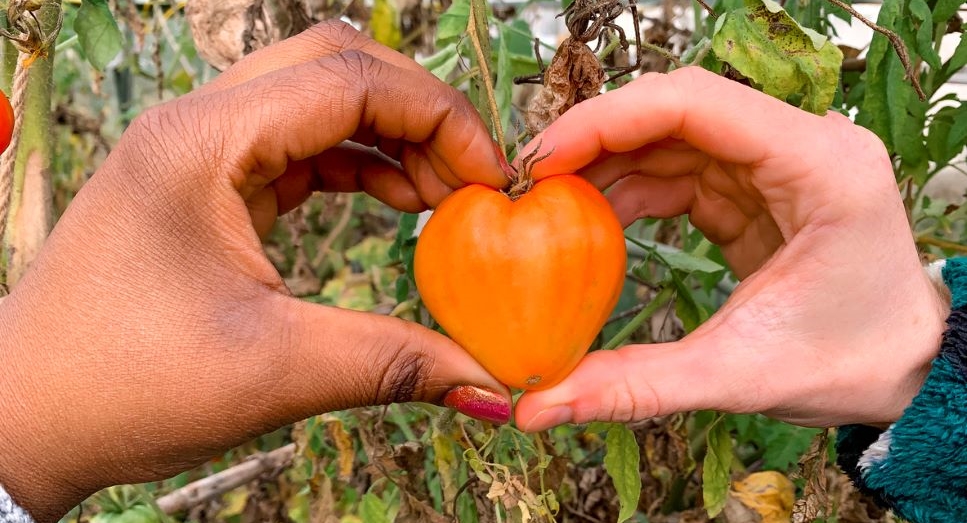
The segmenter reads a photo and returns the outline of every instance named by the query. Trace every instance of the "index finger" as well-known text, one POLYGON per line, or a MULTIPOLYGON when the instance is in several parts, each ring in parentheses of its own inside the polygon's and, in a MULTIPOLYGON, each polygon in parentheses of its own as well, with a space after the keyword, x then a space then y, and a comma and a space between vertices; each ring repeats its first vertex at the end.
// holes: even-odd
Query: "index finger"
POLYGON ((803 111, 777 99, 698 67, 686 67, 666 74, 656 73, 646 74, 627 85, 578 104, 561 116, 525 149, 521 156, 539 146, 542 154, 553 150, 551 155, 533 166, 533 175, 539 178, 558 173, 578 171, 603 154, 628 152, 667 138, 681 139, 719 161, 747 165, 758 164, 789 150, 780 144, 796 144, 805 148, 815 141, 824 118, 803 111))
MULTIPOLYGON (((387 139, 422 145, 463 183, 482 183, 497 187, 506 183, 489 133, 467 98, 458 91, 440 82, 427 83, 419 72, 395 67, 358 51, 345 52, 271 72, 231 89, 216 91, 173 106, 187 112, 175 119, 193 125, 185 134, 203 138, 196 141, 195 158, 211 165, 210 171, 227 174, 234 188, 246 199, 283 174, 291 162, 312 158, 361 133, 370 133, 387 139), (243 100, 260 100, 247 111, 238 110, 243 100)), ((143 113, 140 124, 163 124, 154 120, 172 119, 162 108, 143 113)), ((416 168, 403 157, 403 168, 411 173, 416 168)))
POLYGON ((351 25, 340 20, 329 20, 317 24, 296 35, 251 53, 209 82, 197 89, 193 93, 204 93, 231 88, 263 75, 289 67, 337 54, 349 50, 359 51, 397 67, 432 76, 427 70, 411 59, 375 41, 358 31, 351 25))

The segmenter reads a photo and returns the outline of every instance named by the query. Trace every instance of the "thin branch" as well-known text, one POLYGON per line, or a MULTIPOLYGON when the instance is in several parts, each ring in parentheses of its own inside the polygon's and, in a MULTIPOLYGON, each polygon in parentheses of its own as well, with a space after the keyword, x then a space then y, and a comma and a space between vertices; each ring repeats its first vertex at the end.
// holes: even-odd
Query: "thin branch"
POLYGON ((907 48, 901 37, 891 30, 878 25, 862 15, 851 6, 847 4, 842 0, 826 0, 849 13, 854 17, 859 20, 873 30, 882 34, 891 42, 905 70, 906 74, 919 97, 920 101, 925 101, 927 98, 920 84, 919 76, 912 66, 907 48))
POLYGON ((961 253, 967 253, 967 245, 962 245, 958 243, 938 238, 931 236, 925 235, 919 237, 916 239, 917 243, 933 246, 961 253))
POLYGON ((478 31, 478 24, 482 23, 487 27, 487 19, 478 22, 475 3, 485 0, 471 0, 471 7, 468 22, 468 34, 477 59, 486 93, 496 138, 501 154, 506 154, 506 146, 502 128, 500 112, 496 102, 495 93, 489 65, 489 57, 485 55, 478 31))
POLYGON ((641 303, 619 313, 612 316, 607 320, 606 325, 609 325, 613 323, 633 316, 637 314, 647 306, 647 304, 641 303))
POLYGON ((354 204, 354 196, 351 192, 346 194, 347 200, 338 221, 333 227, 329 233, 321 243, 312 261, 312 266, 318 268, 329 253, 334 243, 345 230, 351 221, 354 204))
POLYGON ((613 337, 608 342, 604 344, 601 350, 611 350, 615 349, 628 339, 645 321, 657 312, 660 308, 671 300, 675 293, 674 287, 670 286, 660 291, 638 314, 613 337))
POLYGON ((694 0, 703 7, 713 19, 716 19, 718 15, 716 14, 714 10, 706 1, 702 0, 694 0))
POLYGON ((266 453, 260 453, 249 457, 246 461, 225 470, 189 484, 157 499, 157 505, 165 514, 172 514, 184 511, 212 500, 265 474, 281 470, 291 464, 295 454, 295 442, 266 453))
POLYGON ((684 66, 680 58, 679 58, 666 49, 648 42, 641 42, 640 44, 642 48, 658 54, 673 63, 678 68, 683 68, 684 66))

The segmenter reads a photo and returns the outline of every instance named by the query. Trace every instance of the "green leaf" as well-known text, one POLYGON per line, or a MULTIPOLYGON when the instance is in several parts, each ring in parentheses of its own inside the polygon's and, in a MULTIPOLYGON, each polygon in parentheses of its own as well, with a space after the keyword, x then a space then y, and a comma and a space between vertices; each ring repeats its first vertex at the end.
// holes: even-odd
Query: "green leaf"
POLYGON ((459 55, 456 43, 450 43, 436 52, 436 53, 422 60, 421 65, 441 80, 446 81, 451 72, 455 69, 459 62, 459 55))
POLYGON ((724 271, 725 267, 708 258, 699 257, 683 251, 671 250, 660 251, 660 256, 669 267, 687 273, 705 273, 709 274, 724 271))
POLYGON ((534 48, 534 41, 530 26, 525 20, 517 18, 508 24, 500 24, 508 29, 507 33, 508 39, 507 48, 512 55, 527 57, 533 60, 534 48))
POLYGON ((363 497, 360 503, 359 514, 364 523, 392 523, 388 516, 389 508, 383 500, 371 492, 367 492, 363 497))
POLYGON ((765 93, 817 114, 824 114, 832 102, 838 85, 841 64, 843 56, 839 48, 822 35, 801 26, 778 4, 770 0, 746 0, 745 7, 721 15, 712 39, 712 49, 718 59, 729 64, 765 93))
POLYGON ((727 500, 730 483, 730 473, 733 456, 733 445, 730 434, 721 416, 710 426, 706 436, 707 450, 704 460, 703 469, 703 495, 704 505, 710 518, 716 517, 723 509, 727 500))
POLYGON ((410 213, 402 213, 400 217, 395 239, 388 252, 390 259, 396 261, 401 261, 401 248, 406 242, 413 238, 418 221, 419 215, 410 213))
POLYGON ((612 423, 596 421, 589 423, 585 429, 585 432, 589 434, 599 434, 608 431, 611 427, 612 423))
POLYGON ((939 69, 941 66, 941 59, 938 53, 934 48, 933 36, 934 36, 933 16, 930 9, 925 0, 909 0, 908 8, 913 18, 919 22, 919 26, 916 30, 916 48, 921 57, 934 69, 939 69))
POLYGON ((932 120, 929 128, 926 142, 931 161, 935 162, 938 166, 946 165, 949 161, 962 151, 967 141, 967 103, 954 107, 944 107, 937 111, 932 120))
POLYGON ((938 0, 933 9, 932 19, 933 18, 935 24, 946 24, 963 4, 963 0, 938 0))
POLYGON ((773 420, 775 425, 772 430, 765 434, 761 442, 764 452, 762 457, 764 469, 787 471, 791 469, 807 451, 813 439, 820 430, 800 427, 773 420))
POLYGON ((706 273, 710 274, 724 271, 725 267, 715 261, 703 256, 697 256, 672 246, 654 241, 632 238, 627 239, 647 252, 649 257, 634 266, 631 271, 643 278, 648 278, 647 274, 638 274, 645 267, 651 256, 669 268, 688 274, 693 273, 706 273))
POLYGON ((80 45, 89 62, 98 70, 104 70, 108 64, 115 58, 122 49, 123 39, 117 24, 109 8, 106 0, 83 0, 76 16, 74 27, 80 45))
POLYGON ((943 83, 947 81, 967 64, 967 37, 962 36, 959 43, 950 57, 943 66, 939 77, 938 84, 943 83))
MULTIPOLYGON (((875 132, 884 142, 890 152, 900 155, 904 170, 925 169, 927 165, 927 153, 923 138, 926 114, 926 104, 919 101, 914 90, 905 77, 906 72, 888 39, 876 32, 872 39, 867 56, 866 86, 857 121, 875 132)), ((903 0, 883 0, 877 21, 878 25, 899 30, 898 26, 903 18, 903 0)), ((910 35, 900 31, 908 46, 910 35)))
POLYGON ((154 509, 146 504, 138 504, 119 512, 102 512, 95 515, 90 519, 91 523, 158 523, 159 519, 154 509))
POLYGON ((470 11, 470 0, 455 0, 451 5, 444 13, 440 15, 437 26, 436 41, 438 48, 447 44, 455 41, 464 35, 467 29, 470 11))
POLYGON ((620 507, 617 523, 621 523, 631 518, 636 511, 641 491, 641 479, 639 470, 640 450, 634 434, 625 424, 614 423, 609 427, 606 437, 606 454, 604 458, 605 467, 614 484, 618 495, 620 507))
POLYGON ((697 302, 692 294, 690 289, 676 281, 675 283, 678 290, 678 298, 675 302, 676 316, 682 321, 683 327, 686 333, 690 333, 703 323, 710 317, 710 313, 701 305, 697 302))
POLYGON ((959 114, 954 120, 947 138, 947 147, 955 155, 959 154, 967 145, 967 104, 961 104, 959 114))

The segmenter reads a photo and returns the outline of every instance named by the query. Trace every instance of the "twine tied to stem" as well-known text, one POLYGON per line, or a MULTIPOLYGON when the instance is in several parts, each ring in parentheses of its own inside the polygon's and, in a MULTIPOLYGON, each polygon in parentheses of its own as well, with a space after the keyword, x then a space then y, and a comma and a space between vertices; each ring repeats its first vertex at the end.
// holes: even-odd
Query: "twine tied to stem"
POLYGON ((19 52, 12 85, 11 102, 14 114, 14 124, 10 144, 0 157, 0 240, 4 237, 8 217, 13 184, 15 160, 19 146, 30 67, 36 59, 46 57, 58 34, 63 21, 63 12, 55 5, 59 12, 55 27, 46 33, 35 13, 51 0, 11 0, 7 10, 7 18, 10 28, 0 28, 0 36, 9 39, 19 52))

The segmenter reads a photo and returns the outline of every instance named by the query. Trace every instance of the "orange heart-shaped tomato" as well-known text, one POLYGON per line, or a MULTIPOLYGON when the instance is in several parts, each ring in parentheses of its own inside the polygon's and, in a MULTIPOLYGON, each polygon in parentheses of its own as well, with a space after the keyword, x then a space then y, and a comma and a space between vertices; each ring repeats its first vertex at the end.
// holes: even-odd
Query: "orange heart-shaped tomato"
POLYGON ((557 383, 572 371, 587 350, 613 310, 621 292, 626 269, 626 250, 622 228, 606 199, 594 186, 576 175, 564 174, 538 180, 532 189, 513 201, 506 194, 485 185, 469 185, 450 194, 435 211, 418 237, 415 255, 415 280, 424 304, 447 334, 503 383, 521 389, 542 389, 557 383))

